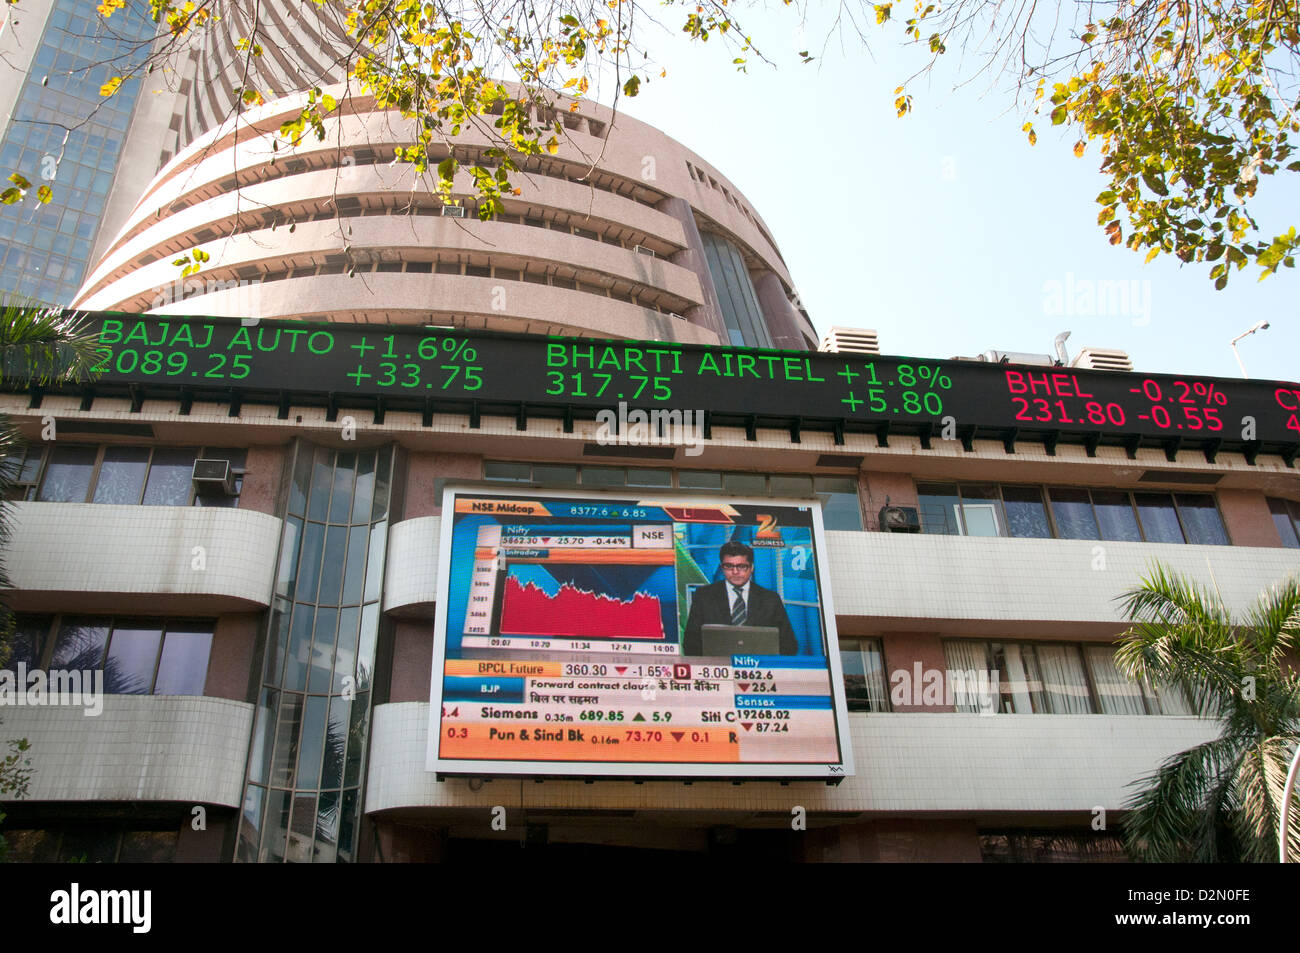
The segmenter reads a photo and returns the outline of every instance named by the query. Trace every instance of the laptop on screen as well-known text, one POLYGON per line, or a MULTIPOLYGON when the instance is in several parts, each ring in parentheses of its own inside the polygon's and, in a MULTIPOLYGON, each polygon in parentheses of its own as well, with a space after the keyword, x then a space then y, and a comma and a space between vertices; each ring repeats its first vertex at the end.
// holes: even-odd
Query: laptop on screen
POLYGON ((759 655, 780 655, 780 640, 778 627, 772 626, 737 626, 721 624, 706 624, 701 627, 701 638, 703 653, 705 657, 722 657, 740 654, 759 655))

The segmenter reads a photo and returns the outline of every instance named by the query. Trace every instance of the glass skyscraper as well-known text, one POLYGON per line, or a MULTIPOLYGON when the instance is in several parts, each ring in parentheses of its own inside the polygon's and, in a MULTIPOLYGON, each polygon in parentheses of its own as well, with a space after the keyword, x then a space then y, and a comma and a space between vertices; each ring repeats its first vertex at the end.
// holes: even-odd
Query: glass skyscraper
POLYGON ((99 89, 110 77, 124 72, 123 65, 147 58, 156 27, 137 2, 104 21, 91 6, 74 0, 55 0, 34 58, 0 145, 0 166, 5 176, 18 171, 33 183, 25 202, 0 207, 0 292, 31 297, 50 304, 69 304, 84 277, 141 86, 139 79, 126 82, 115 96, 103 100, 99 89), (53 188, 53 199, 47 206, 37 203, 34 189, 44 184, 53 188))

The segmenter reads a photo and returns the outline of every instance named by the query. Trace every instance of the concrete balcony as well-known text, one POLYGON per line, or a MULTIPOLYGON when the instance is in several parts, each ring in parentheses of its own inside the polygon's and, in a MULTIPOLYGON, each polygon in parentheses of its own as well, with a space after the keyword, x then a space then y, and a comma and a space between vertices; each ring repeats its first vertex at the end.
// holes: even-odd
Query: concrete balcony
POLYGON ((242 784, 253 713, 253 705, 215 697, 178 696, 101 695, 102 711, 96 715, 82 705, 1 708, 3 738, 26 738, 31 744, 29 755, 34 770, 27 801, 167 801, 235 807, 241 803, 242 784))
POLYGON ((1114 630, 1124 622, 1117 596, 1136 586, 1156 561, 1218 590, 1231 611, 1237 612, 1254 603, 1263 589, 1300 570, 1300 550, 1269 548, 1072 540, 937 536, 859 532, 826 533, 834 610, 842 625, 854 616, 870 620, 873 631, 917 629, 934 632, 949 628, 965 634, 1082 635, 1114 630), (962 623, 954 628, 944 625, 949 621, 962 623))
POLYGON ((10 523, 12 531, 6 562, 15 591, 10 594, 10 606, 17 611, 76 611, 208 614, 257 611, 270 603, 281 525, 280 519, 256 511, 235 509, 33 502, 14 502, 10 523))
POLYGON ((472 792, 466 779, 453 779, 439 784, 425 768, 429 703, 400 703, 377 706, 372 737, 366 811, 371 812, 416 808, 482 808, 523 799, 525 809, 735 811, 788 813, 796 803, 811 811, 858 812, 982 812, 986 814, 1077 813, 1079 827, 1090 823, 1093 809, 1121 810, 1131 794, 1126 785, 1153 772, 1168 756, 1218 736, 1218 723, 1191 717, 1077 715, 853 714, 849 719, 856 773, 835 788, 820 782, 751 782, 738 789, 727 781, 694 784, 607 782, 589 786, 577 781, 516 785, 496 781, 472 792))
MULTIPOLYGON (((832 602, 842 630, 859 634, 896 630, 952 631, 967 635, 1081 636, 1114 633, 1124 622, 1116 596, 1136 585, 1155 560, 1217 588, 1234 612, 1252 604, 1264 588, 1300 570, 1300 549, 1065 540, 937 536, 860 532, 828 532, 825 558, 830 570, 832 602)), ((423 517, 394 524, 390 538, 384 610, 418 615, 431 613, 436 598, 440 517, 423 517)))

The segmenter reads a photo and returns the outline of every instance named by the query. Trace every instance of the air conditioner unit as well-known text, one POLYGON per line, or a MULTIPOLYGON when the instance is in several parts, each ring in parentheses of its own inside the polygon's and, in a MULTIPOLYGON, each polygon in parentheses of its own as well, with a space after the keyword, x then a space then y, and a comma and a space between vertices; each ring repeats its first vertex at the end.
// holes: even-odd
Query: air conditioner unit
POLYGON ((460 206, 443 206, 441 209, 441 217, 464 218, 466 213, 465 208, 460 206))
POLYGON ((235 492, 235 476, 227 459, 195 459, 192 472, 192 483, 199 496, 233 496, 235 492))
POLYGON ((900 533, 915 533, 920 532, 920 523, 918 509, 914 507, 892 506, 883 506, 879 512, 879 526, 882 531, 900 533))
POLYGON ((656 255, 653 249, 647 247, 639 244, 636 244, 633 249, 636 253, 646 255, 650 257, 655 257, 656 255))

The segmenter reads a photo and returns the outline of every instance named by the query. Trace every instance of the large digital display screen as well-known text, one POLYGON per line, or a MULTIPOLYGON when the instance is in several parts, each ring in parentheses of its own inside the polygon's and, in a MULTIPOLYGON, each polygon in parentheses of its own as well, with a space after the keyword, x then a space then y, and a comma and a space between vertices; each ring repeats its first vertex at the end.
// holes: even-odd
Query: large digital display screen
POLYGON ((1300 386, 1295 383, 996 364, 968 361, 532 336, 436 327, 384 326, 112 314, 91 315, 98 336, 95 393, 129 392, 136 404, 146 398, 180 394, 182 399, 284 402, 309 398, 339 408, 399 409, 470 414, 472 427, 481 413, 581 417, 624 406, 649 411, 700 410, 708 421, 753 427, 789 426, 794 440, 802 428, 914 434, 953 439, 1003 439, 1011 451, 1016 440, 1130 443, 1144 439, 1173 455, 1182 450, 1274 452, 1291 461, 1300 449, 1300 386))
POLYGON ((427 767, 438 774, 719 778, 842 778, 853 773, 844 696, 824 555, 818 502, 724 500, 628 493, 607 496, 449 487, 444 496, 427 767))

